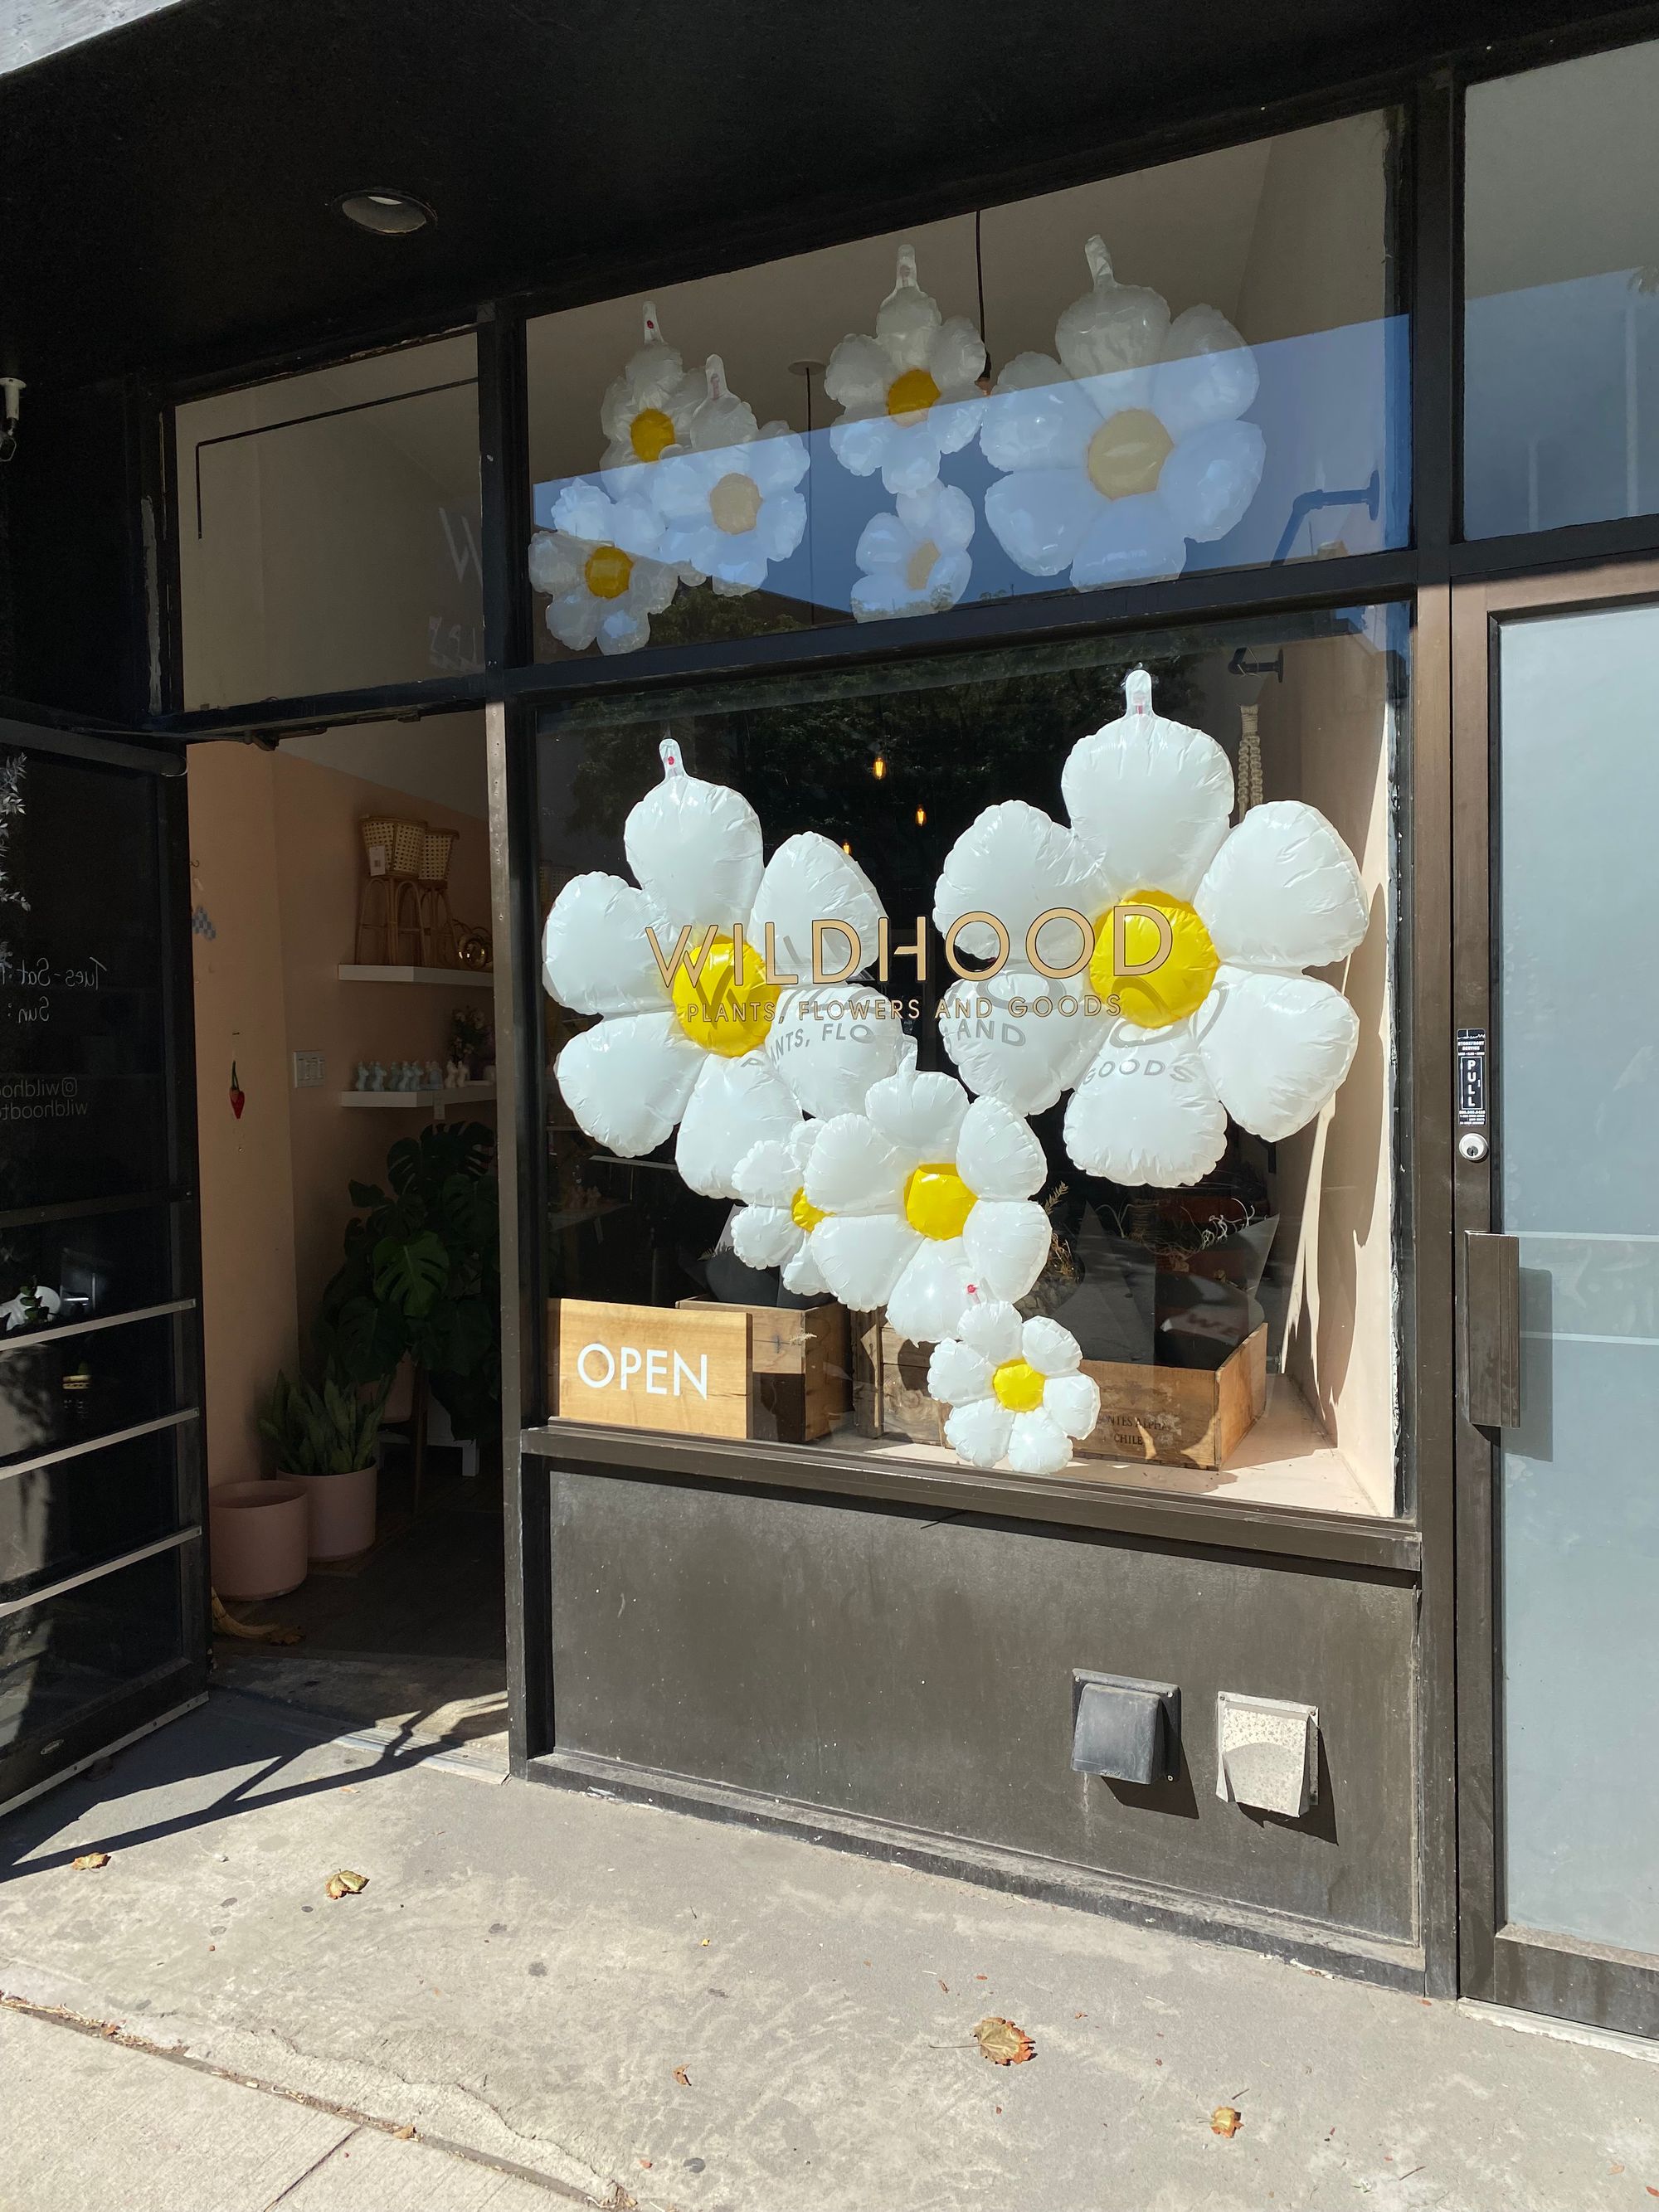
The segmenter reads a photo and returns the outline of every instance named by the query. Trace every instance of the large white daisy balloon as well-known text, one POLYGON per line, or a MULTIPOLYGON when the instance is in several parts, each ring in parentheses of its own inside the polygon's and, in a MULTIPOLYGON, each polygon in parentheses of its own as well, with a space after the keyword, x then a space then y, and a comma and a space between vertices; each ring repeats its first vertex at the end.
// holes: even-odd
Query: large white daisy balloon
POLYGON ((895 513, 877 514, 865 526, 854 553, 860 574, 851 587, 850 602, 854 618, 861 621, 945 611, 962 599, 972 575, 968 548, 975 529, 975 512, 971 499, 962 489, 934 481, 920 491, 898 495, 895 513))
POLYGON ((823 1124, 811 1119, 801 1121, 784 1140, 769 1139, 755 1146, 738 1163, 733 1177, 738 1194, 744 1202, 732 1217, 732 1243, 740 1259, 756 1269, 778 1268, 786 1288, 805 1297, 829 1291, 811 1249, 811 1234, 823 1217, 808 1200, 805 1188, 805 1170, 823 1124))
MULTIPOLYGON (((1012 959, 993 980, 947 989, 939 1014, 944 1042, 969 1086, 1023 1114, 1042 1110, 1072 1089, 1065 1121, 1066 1147, 1079 1169, 1129 1184, 1187 1186, 1211 1170, 1224 1150, 1227 1116, 1269 1142, 1285 1139, 1314 1118, 1346 1075, 1358 1042, 1358 1020, 1339 990, 1300 971, 1344 959, 1362 941, 1370 919, 1364 885, 1350 850, 1325 817, 1301 801, 1256 805, 1230 832, 1234 781, 1224 752, 1208 735, 1154 714, 1150 676, 1138 669, 1125 682, 1128 713, 1074 745, 1061 775, 1070 830, 1021 801, 987 809, 953 846, 936 888, 934 921, 942 932, 971 912, 997 915, 1010 933, 1012 959), (1053 908, 1069 909, 1091 925, 1095 946, 1086 970, 1060 980, 1036 972, 1024 950, 1031 927, 1053 908)), ((1036 951, 1052 969, 1069 964, 1083 950, 1076 921, 1050 919, 1036 933, 1036 951)), ((987 922, 974 921, 958 933, 962 951, 990 960, 1000 946, 987 922)))
POLYGON ((1213 307, 1195 306, 1171 321, 1166 301, 1153 290, 1116 283, 1104 243, 1097 235, 1086 246, 1092 289, 1062 313, 1055 331, 1058 358, 1023 353, 1005 367, 983 413, 981 448, 1003 477, 985 493, 986 520, 1010 557, 1029 574, 1049 578, 1066 572, 1079 590, 1179 574, 1185 567, 1188 542, 1222 538, 1242 519, 1260 483, 1266 452, 1261 429, 1239 419, 1255 398, 1259 379, 1254 356, 1231 325, 1213 307))
POLYGON ((980 335, 966 317, 942 318, 937 301, 919 288, 915 248, 907 243, 898 248, 896 285, 878 312, 874 336, 848 335, 836 346, 824 373, 825 392, 843 411, 830 430, 831 450, 851 473, 864 477, 879 470, 885 489, 895 495, 921 490, 938 478, 941 455, 968 445, 980 424, 984 402, 976 382, 985 368, 985 349, 980 335))
POLYGON ((565 484, 554 505, 552 530, 538 532, 530 544, 529 573, 534 588, 550 596, 544 618, 551 634, 572 650, 582 651, 597 642, 602 653, 613 654, 637 649, 649 641, 649 617, 668 607, 681 579, 678 568, 661 558, 662 525, 650 503, 636 495, 614 500, 604 490, 581 480, 565 484))
POLYGON ((812 1261, 836 1297, 857 1310, 885 1306, 893 1329, 914 1341, 935 1342, 952 1329, 975 1280, 1005 1298, 1023 1296, 1037 1279, 1051 1246, 1049 1218, 1034 1199, 1048 1173, 1043 1149, 1026 1123, 994 1099, 970 1100, 962 1085, 948 1074, 916 1071, 914 1045, 907 1040, 900 1068, 870 1088, 862 1112, 836 1115, 819 1129, 805 1163, 802 1187, 812 1261))
POLYGON ((665 779, 629 811, 624 848, 638 885, 602 872, 577 876, 561 890, 544 926, 544 980, 550 995, 574 1011, 601 1018, 564 1046, 556 1066, 560 1088, 580 1127, 617 1156, 634 1158, 654 1150, 678 1126, 677 1168, 690 1188, 710 1197, 736 1198, 735 1167, 758 1142, 788 1140, 804 1113, 833 1116, 861 1103, 871 1084, 897 1065, 902 1034, 896 1022, 825 1018, 810 978, 814 919, 842 923, 866 964, 876 957, 883 906, 864 871, 825 837, 808 832, 788 838, 764 864, 759 818, 738 792, 685 775, 672 740, 661 744, 665 779), (808 978, 803 988, 767 981, 764 964, 769 925, 775 975, 808 978))
POLYGON ((1088 1436, 1099 1419, 1100 1394, 1094 1380, 1080 1372, 1080 1347, 1073 1335, 1052 1318, 1038 1317, 1022 1322, 1012 1304, 971 1296, 953 1334, 938 1342, 929 1364, 928 1394, 952 1407, 945 1425, 946 1439, 967 1464, 988 1469, 1006 1457, 1013 1470, 1034 1476, 1059 1473, 1072 1459, 1072 1439, 1088 1436))
POLYGON ((706 366, 706 396, 689 412, 676 444, 663 453, 652 472, 650 495, 663 521, 662 551, 688 574, 712 579, 715 592, 733 597, 753 591, 764 584, 769 565, 785 560, 800 544, 806 525, 806 506, 797 487, 811 465, 805 441, 779 421, 760 428, 751 408, 729 392, 720 357, 711 355, 706 366))
POLYGON ((653 305, 647 301, 643 309, 644 343, 605 392, 599 414, 608 442, 600 466, 608 489, 618 497, 646 491, 654 462, 672 446, 682 442, 693 413, 708 395, 707 376, 702 370, 685 370, 679 352, 665 343, 653 305))

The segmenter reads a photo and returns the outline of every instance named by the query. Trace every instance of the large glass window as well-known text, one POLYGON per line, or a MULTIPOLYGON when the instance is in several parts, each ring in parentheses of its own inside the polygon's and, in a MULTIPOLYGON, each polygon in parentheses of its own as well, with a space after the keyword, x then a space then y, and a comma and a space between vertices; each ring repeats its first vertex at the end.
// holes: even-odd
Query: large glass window
POLYGON ((403 349, 194 402, 176 413, 185 705, 203 708, 475 672, 483 665, 476 344, 470 335, 403 349))
POLYGON ((1651 124, 1659 89, 1659 42, 1571 61, 1472 88, 1467 101, 1464 521, 1468 537, 1481 538, 1646 513, 1659 509, 1659 261, 1651 216, 1659 186, 1659 147, 1651 124))
POLYGON ((1394 1161, 1395 770, 1407 668, 1404 610, 1368 609, 965 655, 547 709, 538 738, 551 1403, 564 1418, 981 1464, 1360 1512, 1391 1511, 1396 1493, 1394 1161))
POLYGON ((542 318, 528 331, 538 655, 627 652, 690 640, 913 615, 1023 594, 1095 590, 1204 568, 1285 562, 1402 544, 1407 530, 1406 320, 1394 307, 1395 116, 1382 111, 850 245, 542 318))

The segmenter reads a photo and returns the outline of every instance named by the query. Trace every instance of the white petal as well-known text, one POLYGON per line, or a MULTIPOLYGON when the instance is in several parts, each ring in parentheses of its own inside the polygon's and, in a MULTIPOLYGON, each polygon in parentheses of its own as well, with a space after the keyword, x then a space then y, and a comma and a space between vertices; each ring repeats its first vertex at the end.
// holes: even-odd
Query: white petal
POLYGON ((1103 502, 1077 547, 1071 566, 1070 580, 1075 589, 1085 590, 1113 587, 1133 582, 1173 577, 1182 573, 1187 557, 1185 537, 1161 491, 1147 494, 1135 494, 1103 502))
POLYGON ((596 635, 602 653, 615 654, 638 650, 649 641, 649 626, 647 618, 629 607, 624 599, 601 611, 596 635))
POLYGON ((770 504, 773 498, 793 490, 810 469, 810 456, 805 441, 779 424, 769 424, 747 449, 746 467, 770 504))
POLYGON ((627 818, 623 836, 627 857, 638 882, 672 924, 715 925, 726 932, 750 914, 763 873, 763 841, 759 821, 749 802, 737 791, 686 775, 669 775, 634 806, 627 818))
POLYGON ((1289 968, 1324 966, 1346 957, 1361 943, 1370 922, 1367 894, 1357 862, 1333 826, 1317 810, 1299 801, 1270 801, 1252 808, 1218 851, 1193 900, 1223 960, 1253 966, 1289 968))
POLYGON ((917 535, 896 513, 879 512, 866 523, 858 540, 854 558, 860 568, 866 572, 903 569, 917 548, 917 535))
POLYGON ((581 576, 586 550, 566 533, 538 531, 532 539, 528 558, 529 576, 535 589, 550 597, 560 597, 575 585, 581 576))
POLYGON ((972 576, 972 562, 965 552, 945 555, 935 563, 930 574, 926 592, 927 610, 942 611, 958 604, 967 591, 972 576))
POLYGON ((1034 576, 1052 577, 1068 570, 1091 524, 1107 505, 1080 467, 1025 468, 1003 477, 987 489, 983 501, 986 519, 999 543, 1018 568, 1034 576))
POLYGON ((831 449, 840 464, 855 476, 867 477, 881 467, 904 428, 884 410, 880 414, 854 420, 843 420, 831 426, 830 435, 831 449))
POLYGON ((645 930, 654 922, 660 939, 661 923, 644 894, 613 876, 592 872, 576 877, 563 887, 550 912, 544 933, 544 981, 549 994, 563 1005, 582 1013, 620 1014, 663 1008, 667 995, 645 930))
POLYGON ((621 1158, 637 1158, 656 1149, 680 1121, 707 1054, 688 1037, 672 1011, 606 1018, 568 1042, 555 1066, 560 1089, 577 1123, 587 1135, 621 1158))
POLYGON ((1194 541, 1212 542, 1236 527, 1255 495, 1262 475, 1266 449, 1263 434, 1255 423, 1228 421, 1210 426, 1183 440, 1168 458, 1159 477, 1158 497, 1165 504, 1176 530, 1194 541))
POLYGON ((995 1200, 1029 1200, 1040 1190, 1048 1174, 1046 1154, 1027 1122, 995 1098, 980 1097, 970 1106, 960 1131, 955 1156, 960 1174, 978 1199, 995 1200))
MULTIPOLYGON (((963 831, 949 851, 935 889, 933 920, 942 935, 964 914, 981 911, 998 917, 1010 935, 1010 959, 1026 963, 1025 933, 1039 915, 1054 908, 1073 908, 1092 922, 1128 884, 1110 882, 1097 855, 1077 836, 1024 800, 1010 800, 987 808, 963 831)), ((1054 965, 1076 957, 1082 947, 1075 924, 1054 922, 1040 933, 1036 953, 1054 965)), ((999 941, 988 924, 972 921, 957 935, 957 946, 964 957, 994 958, 999 941)))
MULTIPOLYGON (((859 968, 872 966, 878 953, 878 924, 885 911, 878 894, 861 866, 827 837, 811 832, 793 836, 776 849, 763 876, 748 925, 750 940, 759 952, 764 949, 764 927, 774 924, 778 970, 793 972, 804 984, 811 981, 813 920, 845 921, 857 932, 860 947, 859 968)), ((828 955, 839 965, 845 951, 845 940, 836 933, 826 933, 828 955)))
POLYGON ((1077 1372, 1081 1364, 1080 1348, 1074 1335, 1052 1317, 1038 1316, 1023 1322, 1021 1333, 1021 1358, 1046 1378, 1055 1378, 1077 1372))
POLYGON ((1000 373, 994 392, 988 400, 979 434, 981 450, 992 465, 1005 473, 1027 470, 1066 469, 1082 471, 1090 441, 1101 424, 1098 412, 1056 361, 1037 354, 1017 356, 1000 373))
POLYGON ((943 1073, 917 1071, 913 1048, 908 1042, 904 1058, 897 1070, 871 1088, 864 1109, 872 1124, 904 1159, 906 1171, 921 1162, 952 1163, 956 1160, 957 1137, 969 1107, 967 1094, 957 1079, 943 1073))
POLYGON ((994 1367, 1020 1356, 1021 1323, 1014 1307, 1002 1301, 981 1299, 969 1304, 962 1316, 956 1334, 985 1357, 994 1367))
POLYGON ((1073 1460, 1070 1439, 1060 1425, 1042 1408, 1015 1415, 1007 1452, 1009 1467, 1016 1473, 1039 1477, 1057 1474, 1073 1460))
POLYGON ((856 578, 849 590, 849 604, 855 620, 865 622, 927 612, 925 596, 911 590, 904 581, 902 572, 882 569, 856 578))
POLYGON ((788 992, 781 1000, 764 1048, 805 1112, 823 1119, 860 1113, 870 1088, 898 1066, 907 1042, 900 1023, 877 1011, 889 1004, 882 992, 856 984, 840 988, 824 986, 788 992))
POLYGON ((828 1294, 830 1287, 823 1277, 814 1254, 812 1237, 809 1235, 803 1242, 797 1254, 783 1266, 781 1279, 785 1287, 798 1296, 816 1297, 828 1294))
POLYGON ((769 1139, 756 1145, 738 1160, 732 1176, 737 1195, 750 1207, 788 1210, 801 1183, 793 1141, 780 1142, 769 1139))
POLYGON ((1071 1158, 1084 1171, 1127 1184, 1175 1188, 1193 1184, 1214 1167, 1225 1148, 1226 1116, 1185 1022, 1154 1033, 1118 1021, 1069 1102, 1065 1120, 1065 1141, 1071 1158))
POLYGON ((941 391, 957 386, 972 386, 983 372, 986 365, 986 349, 979 332, 966 317, 952 315, 933 331, 927 347, 925 366, 941 391))
POLYGON ((1073 747, 1062 772, 1062 790, 1073 825, 1089 845, 1103 855, 1113 880, 1125 890, 1158 888, 1189 900, 1227 832, 1233 800, 1232 771, 1220 746, 1203 732, 1157 715, 1128 714, 1085 738, 1073 747))
POLYGON ((929 1365, 927 1384, 929 1395, 955 1406, 986 1395, 991 1391, 993 1369, 982 1354, 961 1340, 951 1336, 937 1342, 929 1365))
POLYGON ((945 1423, 945 1438, 964 1463, 985 1469, 994 1468, 1007 1451, 1014 1417, 992 1395, 957 1407, 945 1423))
POLYGON ((1212 998, 1195 1023, 1203 1060, 1221 1101, 1236 1122, 1269 1142, 1279 1142, 1313 1119, 1347 1076, 1360 1036, 1358 1019, 1349 1002, 1328 984, 1306 975, 1262 974, 1223 965, 1212 998))
POLYGON ((942 986, 937 1022, 941 1040, 970 1090, 998 1099, 1021 1115, 1034 1114, 1050 1107, 1073 1085, 1100 1046, 1104 1016, 1084 1009, 1100 1001, 1071 985, 1052 983, 1024 968, 1009 968, 988 980, 951 980, 942 986), (1054 1010, 1042 1016, 1030 1010, 1040 1003, 1054 1010), (1016 1004, 1027 1009, 1018 1016, 1009 1010, 1016 1004), (1062 1003, 1077 1010, 1061 1013, 1062 1003))
POLYGON ((833 349, 824 375, 824 388, 828 398, 842 409, 874 405, 884 401, 895 371, 886 350, 871 336, 853 335, 845 337, 833 349))
POLYGON ((945 1240, 924 1239, 898 1279, 886 1301, 888 1322, 899 1335, 918 1343, 933 1343, 956 1332, 967 1302, 969 1285, 974 1279, 961 1237, 945 1240))
POLYGON ((921 542, 931 540, 943 553, 958 552, 966 548, 973 538, 975 519, 975 507, 969 495, 959 488, 937 482, 921 492, 903 495, 896 502, 897 520, 909 537, 909 550, 921 542))
POLYGON ((587 591, 585 583, 550 601, 545 611, 546 627, 558 641, 574 651, 584 651, 594 642, 605 604, 587 591))
POLYGON ((1048 1217, 1041 1206, 1028 1200, 981 1200, 969 1212, 961 1239, 971 1270, 970 1278, 981 1291, 1000 1299, 1013 1300, 1024 1297, 1036 1283, 1049 1255, 1053 1234, 1048 1217))
POLYGON ((804 1241, 804 1233, 787 1208, 750 1206, 738 1208, 731 1219, 732 1243, 739 1258, 749 1267, 758 1269, 781 1267, 795 1255, 804 1241))
POLYGON ((806 525, 806 505, 802 495, 792 489, 782 489, 763 500, 752 535, 758 550, 770 563, 786 560, 801 543, 806 525))
POLYGON ((614 506, 611 500, 597 487, 577 478, 566 483, 555 501, 551 517, 555 528, 590 544, 610 543, 614 506))
POLYGON ((1205 425, 1243 416, 1255 397, 1260 377, 1255 356, 1227 319, 1212 307, 1200 306, 1187 310, 1170 325, 1163 362, 1152 374, 1151 405, 1177 441, 1205 425))
POLYGON ((1090 1435, 1099 1422, 1101 1401, 1100 1387, 1092 1376, 1080 1373, 1066 1373, 1047 1382, 1042 1407, 1069 1437, 1080 1439, 1090 1435))
POLYGON ((902 1217, 890 1213, 873 1215, 837 1215, 817 1224, 811 1238, 812 1255, 830 1291, 842 1304, 858 1312, 885 1306, 892 1289, 923 1240, 902 1217))
POLYGON ((612 505, 609 541, 635 559, 647 559, 657 552, 662 532, 662 519, 652 502, 639 494, 630 494, 612 505))
POLYGON ((676 1164, 683 1181, 706 1197, 737 1197, 734 1179, 737 1164, 759 1142, 786 1140, 800 1115, 793 1097, 763 1055, 752 1051, 732 1060, 708 1053, 684 1114, 676 1152, 676 1164))
POLYGON ((823 1121, 808 1165, 804 1185, 809 1202, 827 1213, 842 1215, 901 1214, 904 1183, 915 1163, 893 1148, 861 1114, 848 1113, 823 1121))
MULTIPOLYGON (((889 441, 883 452, 881 471, 884 487, 892 495, 905 495, 923 490, 936 481, 947 427, 943 410, 936 404, 921 422, 895 423, 898 434, 889 441)), ((970 422, 965 435, 971 436, 973 426, 970 422)))

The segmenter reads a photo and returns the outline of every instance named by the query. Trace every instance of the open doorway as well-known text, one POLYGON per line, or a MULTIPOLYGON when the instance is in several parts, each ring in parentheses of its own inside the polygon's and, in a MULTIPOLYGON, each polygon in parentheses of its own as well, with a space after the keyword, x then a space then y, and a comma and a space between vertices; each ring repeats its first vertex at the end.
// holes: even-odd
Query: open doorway
POLYGON ((491 961, 483 716, 459 713, 422 721, 359 724, 262 745, 224 741, 191 746, 188 782, 202 1226, 206 1443, 216 1595, 218 1680, 354 1725, 448 1738, 505 1763, 506 1717, 491 961))

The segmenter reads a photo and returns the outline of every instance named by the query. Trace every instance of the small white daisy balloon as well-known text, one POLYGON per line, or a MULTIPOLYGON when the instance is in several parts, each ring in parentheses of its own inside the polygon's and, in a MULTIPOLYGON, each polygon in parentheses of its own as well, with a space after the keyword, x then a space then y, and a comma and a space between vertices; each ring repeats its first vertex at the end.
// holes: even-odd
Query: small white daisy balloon
POLYGON ((708 395, 706 373, 685 370, 679 352, 665 343, 653 304, 647 301, 643 308, 643 344, 607 389, 601 402, 600 418, 608 442, 600 466, 607 489, 618 498, 647 490, 653 465, 669 447, 682 442, 694 411, 708 395))
POLYGON ((553 529, 536 532, 529 550, 529 574, 534 588, 550 596, 544 618, 550 633, 568 648, 581 652, 597 642, 602 653, 613 654, 637 649, 649 641, 649 618, 669 605, 681 580, 678 568, 661 558, 662 525, 651 504, 635 494, 617 500, 591 483, 577 481, 564 485, 553 507, 553 529))
POLYGON ((861 1103, 870 1085, 897 1065, 902 1034, 896 1022, 824 1018, 810 978, 814 920, 840 922, 866 965, 876 957, 883 905, 866 876, 836 844, 812 832, 789 837, 765 864, 759 818, 738 792, 685 775, 672 739, 660 746, 665 779, 629 811, 623 845, 637 884, 597 872, 573 878, 556 899, 544 932, 544 981, 550 997, 577 1012, 601 1018, 564 1045, 556 1066, 559 1086, 580 1127, 620 1158, 635 1158, 656 1149, 678 1126, 677 1168, 688 1186, 708 1197, 737 1198, 736 1164, 760 1142, 788 1140, 804 1113, 833 1116, 861 1103))
POLYGON ((805 1297, 829 1291, 811 1249, 811 1234, 823 1217, 807 1200, 805 1188, 805 1171, 823 1123, 805 1120, 782 1141, 773 1139, 757 1144, 739 1161, 732 1180, 743 1204, 731 1218, 733 1248, 746 1265, 759 1269, 778 1268, 786 1288, 805 1297))
POLYGON ((705 368, 706 396, 687 414, 675 445, 664 451, 651 474, 650 495, 663 521, 662 551, 690 578, 711 578, 716 593, 735 597, 763 586, 770 565, 787 559, 801 543, 807 520, 805 500, 797 488, 811 465, 805 441, 780 421, 759 427, 752 408, 729 392, 720 357, 711 355, 705 368))
POLYGON ((850 602, 854 618, 862 621, 943 611, 957 604, 966 591, 973 573, 967 549, 974 532, 975 514, 971 499, 961 489, 936 481, 919 491, 898 495, 895 513, 877 514, 866 526, 854 552, 860 574, 851 587, 850 602))
POLYGON ((879 471, 885 489, 894 495, 921 490, 938 477, 941 455, 964 447, 978 430, 984 404, 977 382, 985 368, 985 349, 979 333, 965 317, 943 318, 936 301, 919 288, 915 251, 908 242, 898 248, 896 285, 878 312, 874 336, 848 335, 836 346, 825 371, 826 394, 844 410, 830 431, 832 451, 848 472, 864 477, 879 471))
MULTIPOLYGON (((1127 714, 1077 743, 1061 774, 1070 830, 1022 801, 987 809, 952 847, 936 888, 934 921, 943 933, 969 913, 995 915, 1008 930, 1012 957, 996 977, 947 989, 941 1001, 941 1036, 969 1086, 1024 1115, 1042 1110, 1072 1090, 1064 1124, 1066 1151, 1079 1169, 1131 1185, 1188 1186, 1212 1169, 1224 1150, 1227 1117, 1269 1142, 1285 1139, 1317 1115, 1346 1076, 1358 1041, 1358 1019, 1338 989, 1301 971, 1342 960, 1361 943, 1370 921, 1367 893, 1353 857, 1331 823, 1312 806, 1291 800, 1259 804, 1230 830, 1234 779, 1223 750, 1205 733, 1154 714, 1150 676, 1138 669, 1126 679, 1127 714), (1036 972, 1025 952, 1032 927, 1056 908, 1088 922, 1094 943, 1086 969, 1061 979, 1036 972)), ((1075 920, 1048 919, 1034 936, 1037 955, 1054 969, 1080 956, 1085 942, 1075 920)), ((962 952, 993 959, 999 940, 985 921, 973 920, 957 935, 962 952)))
POLYGON ((986 521, 1018 567, 1038 578, 1068 574, 1074 588, 1087 589, 1179 574, 1187 564, 1188 543, 1224 537, 1243 516, 1261 480, 1266 444, 1259 427, 1239 419, 1255 397, 1259 379, 1253 353, 1218 310, 1199 305, 1171 320, 1166 301, 1153 290, 1117 283, 1103 241, 1097 235, 1086 246, 1092 289, 1062 313, 1055 331, 1058 358, 1023 353, 1006 364, 986 406, 980 436, 984 456, 1003 476, 985 494, 986 521))
POLYGON ((1005 1458, 1015 1472, 1038 1476, 1057 1474, 1073 1459, 1072 1440, 1089 1436, 1099 1419, 1101 1394, 1094 1380, 1080 1371, 1081 1352, 1076 1339, 1059 1323, 1044 1316, 1022 1322, 1012 1304, 971 1297, 952 1336, 939 1340, 932 1355, 927 1384, 931 1395, 951 1407, 945 1435, 963 1462, 988 1469, 1005 1458))
POLYGON ((812 1260, 832 1294, 856 1310, 885 1307, 891 1328, 914 1342, 935 1342, 952 1329, 974 1280, 1009 1298, 1025 1295, 1039 1276, 1052 1245, 1049 1218, 1033 1198, 1047 1177, 1043 1148, 1025 1122, 994 1099, 970 1100, 962 1085, 946 1073, 917 1072, 915 1044, 905 1039, 902 1065, 869 1089, 862 1112, 837 1115, 819 1128, 805 1163, 802 1189, 812 1260))

